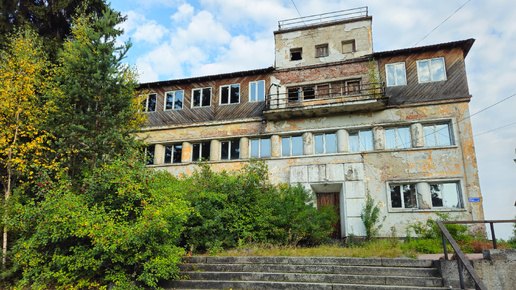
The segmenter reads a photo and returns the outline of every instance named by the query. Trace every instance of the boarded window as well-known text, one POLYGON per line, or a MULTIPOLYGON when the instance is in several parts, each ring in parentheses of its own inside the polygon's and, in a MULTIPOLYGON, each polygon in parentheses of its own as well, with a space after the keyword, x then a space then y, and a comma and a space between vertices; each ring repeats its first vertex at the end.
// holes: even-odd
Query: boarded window
POLYGON ((348 40, 346 41, 342 41, 342 53, 351 53, 356 51, 355 42, 355 40, 348 40))
POLYGON ((318 45, 315 47, 316 51, 316 57, 325 57, 329 55, 329 53, 328 44, 321 44, 323 45, 318 45))

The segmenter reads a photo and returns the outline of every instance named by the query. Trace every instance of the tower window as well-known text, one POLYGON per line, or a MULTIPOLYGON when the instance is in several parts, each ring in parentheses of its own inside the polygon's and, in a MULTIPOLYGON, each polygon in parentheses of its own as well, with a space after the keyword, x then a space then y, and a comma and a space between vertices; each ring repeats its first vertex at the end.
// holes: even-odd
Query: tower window
POLYGON ((291 56, 290 60, 293 61, 301 60, 302 58, 302 48, 294 48, 296 49, 291 49, 290 52, 291 56))

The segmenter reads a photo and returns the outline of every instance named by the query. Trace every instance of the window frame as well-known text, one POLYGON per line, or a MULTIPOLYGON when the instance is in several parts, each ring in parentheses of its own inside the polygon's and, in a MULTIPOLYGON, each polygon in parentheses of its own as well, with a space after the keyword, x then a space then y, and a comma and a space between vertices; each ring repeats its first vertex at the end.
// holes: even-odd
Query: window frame
POLYGON ((389 212, 409 212, 418 211, 422 212, 437 211, 462 211, 466 210, 466 206, 464 198, 463 183, 462 179, 452 179, 440 180, 433 179, 429 180, 423 180, 387 181, 386 184, 388 208, 389 212), (454 190, 453 194, 456 195, 456 199, 458 207, 446 207, 444 203, 446 199, 442 198, 443 206, 434 206, 434 198, 431 189, 433 185, 440 185, 442 184, 447 184, 454 185, 454 190), (405 186, 413 186, 414 189, 415 207, 405 207, 405 200, 402 189, 400 191, 401 195, 400 196, 401 207, 394 207, 393 204, 392 187, 402 187, 405 186), (418 184, 420 183, 426 183, 430 191, 430 208, 420 208, 421 200, 419 199, 418 184))
POLYGON ((421 84, 435 82, 446 81, 447 79, 446 69, 446 65, 444 57, 438 57, 434 58, 417 60, 416 63, 417 70, 418 76, 418 82, 421 84), (432 62, 438 60, 442 63, 443 77, 442 79, 433 79, 432 69, 433 65, 432 62), (421 76, 423 75, 423 67, 419 64, 427 62, 429 62, 427 66, 428 70, 429 80, 421 80, 421 76))
POLYGON ((395 63, 390 63, 385 65, 385 67, 386 83, 387 87, 403 86, 407 85, 406 69, 405 62, 399 62, 395 63), (398 76, 397 74, 398 70, 397 66, 399 66, 402 65, 403 77, 404 82, 402 83, 398 83, 398 76), (394 84, 390 84, 389 79, 390 81, 389 75, 389 71, 388 67, 392 67, 394 72, 394 84))
POLYGON ((457 210, 464 209, 465 207, 461 183, 460 181, 442 181, 436 182, 438 181, 434 182, 428 182, 430 189, 431 196, 432 208, 443 210, 457 210), (432 185, 442 185, 445 184, 454 184, 455 186, 455 191, 457 202, 459 206, 460 207, 449 207, 445 206, 445 200, 443 196, 441 196, 442 198, 442 206, 434 206, 434 198, 432 192, 432 185))
POLYGON ((182 144, 172 144, 170 145, 165 145, 164 147, 163 164, 175 164, 182 163, 182 144), (176 160, 175 149, 176 147, 180 147, 179 162, 174 161, 176 160), (167 162, 167 148, 170 148, 171 154, 170 162, 167 162))
POLYGON ((203 141, 205 142, 200 142, 194 143, 191 145, 192 151, 192 162, 203 161, 209 161, 211 158, 211 142, 209 141, 203 141), (195 145, 199 145, 198 154, 197 152, 198 158, 194 158, 195 154, 195 145), (207 156, 203 156, 204 150, 206 146, 208 147, 207 152, 208 153, 207 156))
POLYGON ((165 92, 164 97, 164 111, 171 111, 178 110, 182 110, 184 106, 184 101, 185 97, 184 90, 172 90, 174 91, 169 91, 165 92), (182 93, 181 99, 181 108, 175 108, 176 101, 177 101, 176 97, 176 93, 177 93, 180 92, 182 93), (168 102, 167 99, 168 94, 169 94, 171 93, 173 94, 172 103, 172 107, 171 109, 167 109, 168 102))
POLYGON ((146 98, 144 103, 145 103, 144 105, 142 104, 144 108, 143 112, 145 113, 154 112, 157 110, 157 93, 148 93, 150 94, 146 94, 146 98), (149 110, 149 98, 152 94, 154 97, 154 108, 153 110, 149 110))
POLYGON ((272 155, 272 142, 270 137, 268 138, 254 138, 249 140, 249 154, 250 158, 270 158, 272 155), (263 147, 263 141, 268 141, 268 156, 264 156, 263 147), (253 145, 253 141, 257 141, 258 147, 258 156, 253 156, 253 150, 255 145, 253 145))
POLYGON ((265 94, 266 96, 265 89, 265 80, 259 80, 255 81, 250 81, 249 84, 249 102, 260 102, 265 101, 265 94), (260 95, 260 91, 259 84, 262 83, 263 85, 263 93, 262 100, 259 99, 260 95), (255 86, 254 93, 252 87, 252 86, 254 85, 255 86), (253 100, 253 92, 255 96, 255 100, 253 100))
POLYGON ((423 130, 423 135, 425 147, 435 148, 440 147, 455 146, 456 144, 455 135, 453 130, 453 126, 451 122, 437 122, 439 123, 434 123, 422 124, 423 130), (443 129, 438 129, 437 126, 447 126, 448 136, 448 140, 449 144, 440 144, 439 140, 442 140, 440 136, 438 132, 442 130, 443 129), (427 137, 431 135, 426 133, 426 129, 432 127, 433 127, 433 133, 432 131, 433 138, 435 142, 435 145, 429 145, 427 140, 429 140, 427 137))
POLYGON ((389 194, 389 205, 390 209, 397 210, 420 210, 419 206, 420 202, 418 196, 417 186, 417 182, 407 182, 401 183, 393 182, 395 183, 390 183, 387 185, 389 190, 388 192, 389 194), (407 186, 412 187, 413 187, 413 193, 415 200, 415 206, 413 207, 405 207, 406 199, 404 194, 404 190, 401 189, 407 186), (393 204, 393 197, 392 199, 393 192, 392 187, 396 187, 400 188, 400 200, 401 206, 399 207, 394 207, 393 204))
POLYGON ((328 57, 329 55, 329 47, 327 42, 326 44, 322 44, 318 45, 315 46, 315 58, 328 57), (319 53, 322 51, 324 53, 319 53))
POLYGON ((211 107, 211 102, 213 91, 212 87, 202 87, 200 88, 193 88, 191 92, 191 108, 202 108, 211 107), (208 99, 209 100, 209 104, 207 105, 203 105, 204 90, 206 89, 209 89, 210 93, 210 95, 208 99), (194 100, 195 91, 199 91, 201 92, 200 99, 200 105, 196 106, 194 100))
POLYGON ((144 148, 144 155, 146 159, 145 162, 147 166, 154 165, 155 161, 155 153, 156 145, 154 144, 150 144, 144 148), (152 148, 152 151, 150 151, 150 148, 152 148))
POLYGON ((293 136, 282 136, 280 142, 281 140, 281 156, 302 156, 305 155, 304 149, 303 146, 303 136, 301 135, 295 135, 293 136), (292 139, 294 138, 301 138, 301 154, 293 154, 293 144, 292 139), (283 148, 284 150, 283 140, 285 139, 289 139, 289 150, 288 155, 285 155, 283 148))
POLYGON ((298 61, 303 60, 303 49, 301 48, 291 48, 290 51, 290 61, 298 61), (294 60, 294 56, 296 56, 295 58, 294 60))
POLYGON ((220 160, 237 160, 241 159, 240 144, 240 139, 230 139, 226 140, 220 141, 220 160), (228 148, 227 153, 228 154, 227 158, 223 158, 222 150, 223 150, 224 143, 226 143, 228 144, 228 148), (234 150, 233 144, 237 144, 238 146, 238 157, 234 158, 233 155, 233 148, 234 150))
POLYGON ((338 153, 338 140, 336 132, 328 132, 326 133, 320 133, 314 134, 314 153, 317 154, 333 154, 338 153), (328 147, 327 136, 329 135, 334 135, 335 141, 334 146, 335 144, 335 151, 333 152, 328 152, 328 147), (322 152, 317 152, 317 147, 318 149, 317 142, 317 138, 318 136, 322 136, 322 152))
POLYGON ((363 129, 350 131, 348 135, 349 135, 348 141, 349 143, 349 147, 348 147, 350 152, 361 152, 374 151, 374 138, 373 129, 371 128, 369 129, 363 129), (371 149, 369 150, 363 149, 362 146, 362 141, 361 132, 370 132, 371 134, 370 145, 371 143, 371 149), (358 139, 359 150, 352 150, 351 137, 353 134, 357 133, 358 139))
POLYGON ((237 84, 232 84, 220 85, 219 88, 219 105, 232 105, 239 104, 240 102, 241 96, 240 91, 241 93, 240 86, 241 88, 240 83, 235 83, 237 84), (238 95, 238 101, 236 102, 232 102, 231 99, 232 92, 233 86, 237 86, 238 88, 237 97, 238 95), (228 88, 228 103, 223 103, 222 100, 223 95, 222 97, 223 88, 228 88))
POLYGON ((385 149, 387 150, 408 149, 413 148, 412 135, 412 133, 410 129, 410 126, 401 126, 399 127, 395 127, 385 128, 384 132, 385 136, 385 149), (399 129, 407 129, 408 131, 409 137, 409 141, 410 141, 406 147, 399 146, 401 145, 406 144, 400 139, 399 129), (389 144, 387 135, 387 131, 389 131, 390 130, 394 130, 395 146, 393 147, 389 147, 388 144, 389 144))

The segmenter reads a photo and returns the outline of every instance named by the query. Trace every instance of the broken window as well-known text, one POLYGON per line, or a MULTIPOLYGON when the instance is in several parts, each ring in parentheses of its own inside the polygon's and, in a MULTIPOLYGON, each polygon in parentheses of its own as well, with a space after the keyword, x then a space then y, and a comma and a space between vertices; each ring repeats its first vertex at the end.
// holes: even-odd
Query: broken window
POLYGON ((232 140, 228 141, 225 141, 221 142, 221 159, 223 160, 227 160, 231 159, 231 160, 240 158, 240 140, 232 140))
POLYGON ((349 40, 345 41, 342 41, 342 52, 343 54, 347 53, 351 53, 356 51, 355 40, 349 40))
POLYGON ((417 60, 417 67, 418 77, 419 83, 442 81, 446 80, 446 76, 444 58, 440 57, 440 58, 427 59, 423 60, 417 60))
POLYGON ((155 93, 150 93, 152 94, 148 94, 146 98, 142 101, 142 105, 144 109, 144 112, 152 112, 156 111, 157 98, 157 94, 155 93))
POLYGON ((211 87, 209 88, 205 88, 193 89, 192 93, 193 97, 192 107, 201 107, 210 106, 211 98, 211 87))
POLYGON ((302 89, 303 96, 303 100, 315 99, 315 87, 313 86, 304 86, 302 89))
POLYGON ((301 88, 289 88, 288 91, 288 101, 291 102, 296 101, 300 101, 301 99, 301 88))
POLYGON ((146 147, 144 151, 144 155, 146 159, 146 165, 153 165, 154 163, 155 149, 155 145, 150 145, 146 147))
POLYGON ((360 80, 353 80, 349 81, 346 81, 346 93, 349 94, 360 94, 360 80))
POLYGON ((262 80, 260 81, 249 82, 249 99, 251 102, 256 101, 264 101, 265 99, 265 81, 262 80))
POLYGON ((290 60, 293 61, 302 60, 302 48, 294 48, 290 50, 290 60))
POLYGON ((386 64, 385 66, 387 82, 387 86, 398 86, 405 85, 407 84, 405 68, 405 62, 402 62, 398 63, 386 64))
POLYGON ((418 208, 418 204, 417 193, 415 184, 406 184, 402 185, 390 185, 391 201, 391 208, 418 208))
POLYGON ((165 164, 174 163, 181 163, 182 149, 182 145, 180 144, 174 144, 176 145, 165 146, 164 162, 165 164))
POLYGON ((432 207, 453 208, 463 208, 462 198, 461 196, 459 184, 458 182, 451 182, 447 183, 440 183, 430 184, 430 189, 432 201, 432 207))
POLYGON ((210 142, 204 142, 200 143, 197 143, 192 145, 192 161, 202 161, 209 160, 210 158, 210 142))
POLYGON ((226 85, 220 86, 220 104, 235 104, 239 103, 240 99, 240 85, 238 84, 234 84, 232 85, 226 85))
POLYGON ((401 127, 399 128, 390 128, 385 130, 386 149, 393 149, 410 148, 412 144, 411 138, 410 127, 401 127))
POLYGON ((349 147, 350 151, 354 152, 363 151, 371 151, 374 149, 373 142, 373 137, 372 130, 358 130, 360 131, 350 132, 349 135, 349 147))
POLYGON ((322 134, 314 135, 315 151, 316 154, 332 153, 336 153, 337 151, 337 141, 336 134, 334 133, 324 133, 326 134, 322 134))
POLYGON ((266 158, 271 156, 271 139, 269 138, 263 138, 261 139, 254 139, 250 140, 250 157, 253 158, 266 158))
POLYGON ((184 91, 180 90, 181 91, 175 91, 167 92, 165 95, 165 110, 182 109, 183 107, 183 99, 184 91))
POLYGON ((423 125, 424 132, 425 144, 428 147, 449 146, 454 144, 452 137, 451 128, 449 124, 434 124, 432 125, 423 125))
POLYGON ((302 136, 293 136, 291 137, 283 137, 281 138, 282 146, 282 156, 292 156, 303 155, 303 141, 302 136))
POLYGON ((325 57, 329 55, 329 53, 328 44, 321 44, 323 45, 318 45, 315 47, 316 53, 315 57, 325 57))

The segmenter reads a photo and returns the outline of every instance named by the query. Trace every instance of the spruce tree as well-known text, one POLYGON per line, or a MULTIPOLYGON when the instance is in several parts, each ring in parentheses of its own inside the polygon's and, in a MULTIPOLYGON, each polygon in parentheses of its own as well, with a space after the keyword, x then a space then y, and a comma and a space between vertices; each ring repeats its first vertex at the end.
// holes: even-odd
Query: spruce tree
POLYGON ((65 43, 59 58, 60 67, 58 77, 62 94, 56 102, 58 107, 54 120, 53 133, 56 138, 54 146, 62 167, 67 168, 71 177, 79 177, 84 170, 91 170, 106 161, 111 160, 118 155, 130 154, 140 144, 135 135, 144 119, 138 108, 140 103, 134 90, 138 86, 135 71, 121 62, 130 47, 130 43, 118 45, 116 38, 124 32, 115 26, 125 20, 119 13, 106 8, 102 15, 81 15, 72 27, 72 38, 65 43))

